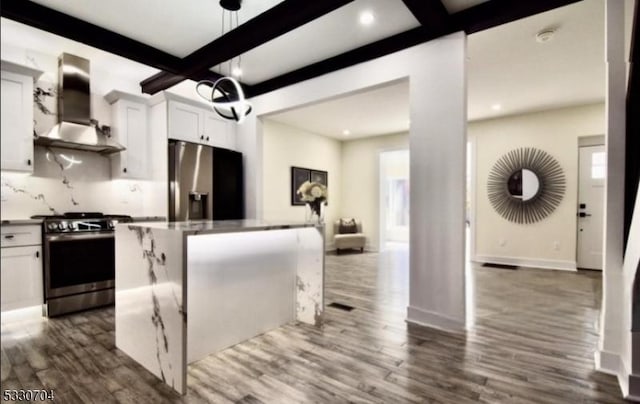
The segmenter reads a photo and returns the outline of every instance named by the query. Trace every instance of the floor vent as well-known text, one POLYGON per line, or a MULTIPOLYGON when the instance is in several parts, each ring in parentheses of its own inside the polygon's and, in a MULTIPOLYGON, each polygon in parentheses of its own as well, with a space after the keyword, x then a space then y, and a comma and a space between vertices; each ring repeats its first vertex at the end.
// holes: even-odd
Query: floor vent
POLYGON ((334 308, 340 309, 341 310, 350 312, 351 311, 355 308, 353 307, 345 304, 333 302, 328 305, 328 306, 334 308))
POLYGON ((519 267, 517 266, 505 264, 485 263, 484 264, 483 262, 482 267, 488 267, 502 269, 516 270, 519 267))

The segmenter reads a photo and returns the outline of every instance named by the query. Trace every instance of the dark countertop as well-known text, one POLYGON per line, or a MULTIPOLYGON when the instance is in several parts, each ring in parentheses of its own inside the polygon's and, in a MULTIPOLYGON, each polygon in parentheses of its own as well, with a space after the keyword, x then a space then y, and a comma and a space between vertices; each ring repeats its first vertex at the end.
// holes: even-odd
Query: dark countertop
MULTIPOLYGON (((43 220, 41 219, 4 219, 0 221, 0 225, 37 225, 41 224, 43 220)), ((165 222, 167 217, 162 216, 134 216, 132 218, 134 222, 165 222)))
POLYGON ((167 218, 163 216, 133 216, 132 218, 134 222, 166 222, 167 218))
POLYGON ((38 225, 42 223, 42 219, 10 219, 4 220, 4 219, 0 221, 0 225, 38 225))
POLYGON ((286 221, 274 222, 249 219, 247 220, 237 220, 215 221, 203 220, 197 221, 175 222, 124 223, 117 225, 120 226, 138 227, 144 229, 180 232, 186 235, 224 233, 252 231, 262 231, 288 229, 311 227, 321 227, 325 226, 314 223, 296 222, 284 222, 286 221))

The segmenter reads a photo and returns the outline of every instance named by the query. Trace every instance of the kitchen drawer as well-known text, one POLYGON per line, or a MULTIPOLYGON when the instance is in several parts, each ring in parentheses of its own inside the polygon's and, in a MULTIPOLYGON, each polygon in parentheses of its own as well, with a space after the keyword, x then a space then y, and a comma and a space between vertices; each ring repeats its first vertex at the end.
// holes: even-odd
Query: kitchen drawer
POLYGON ((8 225, 0 227, 0 231, 1 235, 0 242, 1 247, 14 247, 36 245, 42 244, 41 227, 40 225, 8 225))

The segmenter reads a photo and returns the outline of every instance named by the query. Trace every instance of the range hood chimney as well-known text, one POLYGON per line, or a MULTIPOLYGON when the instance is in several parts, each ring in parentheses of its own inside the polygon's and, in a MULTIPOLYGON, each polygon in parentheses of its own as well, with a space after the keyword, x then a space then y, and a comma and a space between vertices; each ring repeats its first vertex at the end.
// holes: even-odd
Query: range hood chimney
POLYGON ((59 123, 47 133, 37 137, 34 141, 37 145, 98 152, 102 154, 109 154, 126 150, 123 146, 114 141, 97 126, 97 121, 92 121, 91 116, 90 85, 90 64, 89 60, 70 54, 64 53, 59 58, 58 115, 59 123))

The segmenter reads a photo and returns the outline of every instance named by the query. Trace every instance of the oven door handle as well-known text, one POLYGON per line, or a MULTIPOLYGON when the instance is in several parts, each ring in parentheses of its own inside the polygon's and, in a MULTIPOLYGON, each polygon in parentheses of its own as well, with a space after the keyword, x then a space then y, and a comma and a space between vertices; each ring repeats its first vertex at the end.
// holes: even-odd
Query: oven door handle
POLYGON ((62 241, 81 240, 88 240, 103 239, 114 238, 114 233, 104 233, 90 232, 92 233, 86 232, 88 233, 69 234, 57 235, 47 235, 46 240, 50 242, 62 241))

